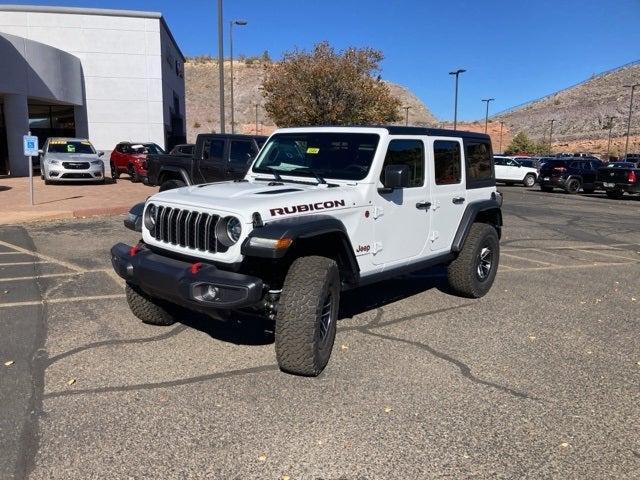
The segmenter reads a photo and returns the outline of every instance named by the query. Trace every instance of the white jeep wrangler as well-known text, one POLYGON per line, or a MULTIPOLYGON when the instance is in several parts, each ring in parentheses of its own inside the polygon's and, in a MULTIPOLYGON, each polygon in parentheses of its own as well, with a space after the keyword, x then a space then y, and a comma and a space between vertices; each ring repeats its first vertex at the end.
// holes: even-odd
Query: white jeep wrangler
MULTIPOLYGON (((341 291, 440 264, 447 265, 450 288, 457 294, 478 299, 489 291, 498 269, 502 198, 496 190, 490 138, 484 134, 423 128, 390 126, 386 127, 319 127, 279 129, 271 136, 242 180, 185 187, 152 195, 138 210, 142 242, 134 247, 119 243, 111 249, 114 270, 127 282, 126 291, 131 311, 144 322, 166 326, 175 322, 181 307, 208 313, 218 310, 255 309, 275 319, 275 349, 280 368, 289 373, 317 376, 328 363, 335 337, 341 291)), ((137 214, 133 209, 128 224, 135 227, 137 214)))

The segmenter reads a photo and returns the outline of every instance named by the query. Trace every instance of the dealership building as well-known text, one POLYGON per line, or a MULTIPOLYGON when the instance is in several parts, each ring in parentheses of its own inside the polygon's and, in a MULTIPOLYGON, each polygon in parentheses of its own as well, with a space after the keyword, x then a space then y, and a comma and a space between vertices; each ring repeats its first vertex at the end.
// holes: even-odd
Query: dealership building
POLYGON ((39 137, 41 145, 50 136, 72 136, 88 138, 98 150, 111 151, 117 143, 124 141, 154 142, 165 148, 185 141, 185 105, 184 58, 162 15, 154 12, 14 5, 0 5, 0 174, 28 175, 28 161, 23 155, 22 137, 29 132, 39 137))

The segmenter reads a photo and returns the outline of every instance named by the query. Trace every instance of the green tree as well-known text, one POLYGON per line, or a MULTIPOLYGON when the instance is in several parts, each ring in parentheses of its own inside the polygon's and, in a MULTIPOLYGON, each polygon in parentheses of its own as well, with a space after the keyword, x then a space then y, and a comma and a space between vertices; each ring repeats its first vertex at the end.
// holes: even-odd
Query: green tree
POLYGON ((531 140, 526 133, 521 131, 514 136, 511 142, 507 147, 505 151, 506 154, 544 154, 549 146, 531 140))
POLYGON ((297 50, 285 53, 282 61, 267 66, 262 88, 265 99, 265 110, 278 126, 344 125, 382 124, 400 120, 400 101, 391 95, 388 85, 379 78, 380 69, 379 64, 383 57, 381 52, 368 48, 350 48, 338 53, 325 41, 316 45, 312 52, 297 50))

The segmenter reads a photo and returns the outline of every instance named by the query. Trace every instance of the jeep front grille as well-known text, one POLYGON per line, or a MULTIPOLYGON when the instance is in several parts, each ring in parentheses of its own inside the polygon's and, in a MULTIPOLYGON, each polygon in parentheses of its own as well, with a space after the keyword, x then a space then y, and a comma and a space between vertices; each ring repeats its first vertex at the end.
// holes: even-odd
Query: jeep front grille
POLYGON ((213 253, 225 252, 229 249, 216 239, 216 223, 222 219, 217 215, 162 206, 157 206, 155 228, 151 233, 156 240, 171 244, 196 250, 205 251, 213 253))

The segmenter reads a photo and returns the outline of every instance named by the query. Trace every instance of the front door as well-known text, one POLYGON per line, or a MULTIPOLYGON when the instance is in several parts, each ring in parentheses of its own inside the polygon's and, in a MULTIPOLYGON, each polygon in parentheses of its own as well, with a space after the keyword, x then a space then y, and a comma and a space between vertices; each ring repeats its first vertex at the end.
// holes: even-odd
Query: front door
POLYGON ((432 203, 431 232, 429 239, 431 251, 446 252, 450 250, 454 237, 462 218, 467 201, 465 194, 465 183, 462 141, 456 138, 429 138, 432 167, 434 173, 430 178, 432 190, 432 203))
POLYGON ((204 142, 202 152, 202 157, 199 163, 200 173, 204 182, 214 182, 226 179, 227 171, 227 163, 225 160, 225 139, 207 138, 204 142))
POLYGON ((430 197, 426 171, 425 152, 425 143, 421 139, 395 138, 389 142, 380 179, 380 186, 384 186, 384 170, 387 165, 409 165, 409 186, 386 193, 379 191, 373 211, 375 222, 375 242, 371 247, 373 251, 373 263, 377 265, 408 263, 412 259, 421 255, 425 247, 429 232, 430 213, 429 208, 430 197))

